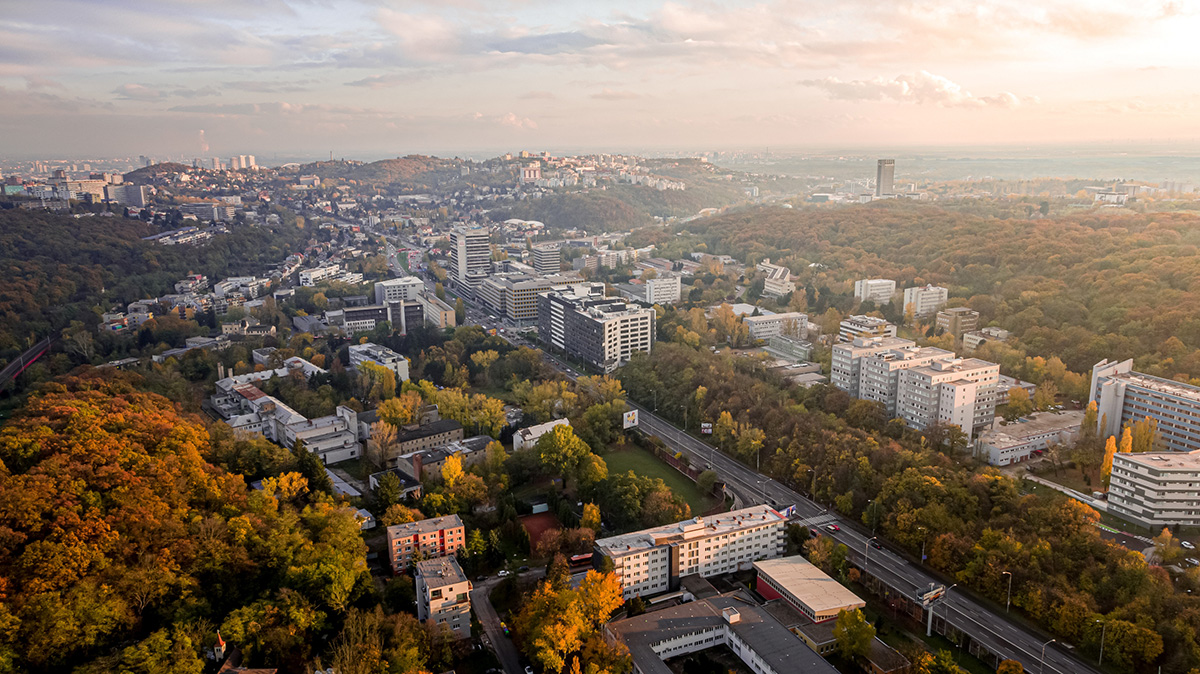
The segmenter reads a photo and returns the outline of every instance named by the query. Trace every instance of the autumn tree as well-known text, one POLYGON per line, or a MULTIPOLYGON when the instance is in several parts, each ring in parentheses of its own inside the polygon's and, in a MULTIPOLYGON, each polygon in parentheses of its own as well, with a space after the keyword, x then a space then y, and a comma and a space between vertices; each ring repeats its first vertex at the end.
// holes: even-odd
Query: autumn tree
POLYGON ((865 657, 870 651, 876 632, 875 628, 867 621, 860 610, 856 609, 850 611, 844 610, 839 612, 833 630, 833 634, 839 654, 842 658, 852 661, 865 657))

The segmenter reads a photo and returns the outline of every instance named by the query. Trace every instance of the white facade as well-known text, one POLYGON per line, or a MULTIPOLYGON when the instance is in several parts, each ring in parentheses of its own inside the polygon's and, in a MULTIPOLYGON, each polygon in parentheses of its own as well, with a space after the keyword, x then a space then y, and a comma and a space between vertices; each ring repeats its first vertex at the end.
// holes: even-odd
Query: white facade
POLYGON ((890 304, 896 289, 896 281, 888 279, 863 279, 855 282, 855 298, 860 301, 870 301, 878 305, 890 304))
POLYGON ((928 365, 936 361, 955 359, 955 353, 939 348, 910 346, 898 349, 891 349, 863 357, 859 369, 859 398, 883 403, 890 418, 897 415, 897 400, 900 371, 928 365))
POLYGON ((1066 445, 1074 443, 1078 437, 1084 413, 1080 410, 1036 413, 1018 422, 1008 423, 1002 426, 998 420, 994 426, 980 435, 977 445, 980 456, 985 456, 991 466, 1005 466, 1026 461, 1036 454, 1046 450, 1051 444, 1066 445))
POLYGON ((349 356, 351 365, 356 368, 364 362, 374 363, 393 371, 401 381, 409 381, 409 363, 407 358, 385 347, 370 343, 364 344, 353 344, 349 346, 349 356))
POLYGON ((404 277, 377 282, 374 287, 375 293, 375 304, 381 305, 388 302, 401 301, 416 301, 419 295, 424 289, 424 284, 419 278, 412 276, 404 277))
POLYGON ((999 378, 999 365, 976 359, 938 360, 926 366, 903 370, 899 376, 897 399, 897 415, 913 428, 924 429, 936 423, 956 425, 971 439, 981 430, 990 426, 994 418, 997 395, 996 389, 999 378))
POLYGON ((1109 512, 1157 531, 1162 526, 1200 526, 1200 450, 1190 452, 1118 453, 1114 455, 1108 495, 1108 508, 1109 512))
POLYGON ((342 271, 339 265, 328 265, 299 272, 299 281, 302 286, 311 287, 322 281, 332 279, 341 275, 342 271))
POLYGON ((910 314, 916 317, 926 317, 935 314, 948 300, 948 288, 927 285, 920 287, 905 288, 904 293, 904 311, 906 315, 910 314))
POLYGON ((831 368, 831 383, 857 399, 860 395, 860 374, 863 359, 872 355, 895 349, 915 348, 915 342, 904 339, 893 337, 858 337, 849 343, 834 345, 832 349, 831 368))
POLYGON ((1103 360, 1093 367, 1089 400, 1097 403, 1099 432, 1103 436, 1116 435, 1125 424, 1151 417, 1157 422, 1156 448, 1182 452, 1190 452, 1200 449, 1200 387, 1139 373, 1132 370, 1133 360, 1114 362, 1103 360))
POLYGON ((896 326, 881 318, 872 317, 863 315, 853 315, 840 322, 838 340, 842 342, 850 342, 859 337, 896 337, 897 331, 896 326))
POLYGON ((782 266, 771 264, 769 259, 759 263, 756 268, 765 274, 763 296, 769 298, 778 298, 783 297, 795 291, 795 286, 791 279, 790 269, 782 266))
POLYGON ((748 316, 742 319, 748 328, 749 336, 753 339, 769 340, 770 338, 782 335, 792 337, 799 337, 807 333, 808 318, 805 313, 797 312, 787 312, 769 314, 758 316, 748 316))
POLYGON ((451 255, 453 279, 460 285, 473 288, 486 276, 490 268, 491 255, 488 230, 484 228, 460 228, 453 231, 451 255))
POLYGON ((557 426, 570 426, 568 419, 557 419, 545 423, 521 429, 514 433, 513 438, 513 450, 516 451, 533 447, 541 436, 550 431, 557 426))
POLYGON ((646 303, 662 305, 673 304, 680 302, 682 285, 680 276, 662 276, 647 280, 645 283, 646 303))
POLYGON ((698 517, 678 523, 598 540, 595 544, 596 552, 613 560, 615 572, 622 585, 624 598, 657 594, 676 588, 680 577, 697 574, 705 577, 748 568, 755 561, 781 556, 785 550, 784 534, 785 518, 769 506, 761 505, 710 517, 698 517))
POLYGON ((559 244, 545 244, 534 246, 532 250, 532 258, 533 266, 537 274, 544 276, 554 275, 560 273, 562 256, 559 244))
POLYGON ((447 556, 417 562, 414 566, 418 619, 424 622, 431 622, 444 627, 457 639, 469 638, 471 631, 471 607, 470 592, 474 588, 454 557, 447 556))

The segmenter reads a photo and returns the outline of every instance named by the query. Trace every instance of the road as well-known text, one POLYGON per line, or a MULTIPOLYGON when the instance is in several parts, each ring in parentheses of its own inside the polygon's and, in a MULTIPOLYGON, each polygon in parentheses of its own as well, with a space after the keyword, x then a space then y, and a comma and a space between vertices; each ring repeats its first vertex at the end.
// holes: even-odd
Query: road
MULTIPOLYGON (((886 549, 878 550, 867 547, 873 535, 859 531, 860 525, 801 495, 785 485, 722 453, 710 445, 682 431, 643 406, 630 402, 631 407, 639 410, 639 425, 675 450, 687 454, 692 465, 711 465, 743 504, 768 503, 780 509, 795 504, 797 519, 847 545, 855 559, 862 560, 869 573, 904 591, 913 598, 932 584, 941 585, 942 581, 919 566, 886 549), (838 531, 824 530, 828 525, 837 525, 838 531)), ((1048 641, 952 588, 935 608, 935 614, 1003 659, 1015 659, 1029 672, 1061 674, 1102 674, 1099 670, 1053 643, 1044 647, 1048 641)), ((543 350, 543 358, 572 381, 582 375, 571 366, 543 350)), ((468 304, 468 323, 500 324, 468 304)), ((499 334, 512 344, 533 346, 514 332, 499 334)))
POLYGON ((489 595, 492 589, 502 580, 496 576, 485 581, 476 583, 471 592, 472 607, 490 642, 491 649, 499 661, 504 671, 508 674, 523 674, 524 670, 520 663, 518 652, 509 637, 504 634, 500 624, 501 620, 491 603, 489 595))

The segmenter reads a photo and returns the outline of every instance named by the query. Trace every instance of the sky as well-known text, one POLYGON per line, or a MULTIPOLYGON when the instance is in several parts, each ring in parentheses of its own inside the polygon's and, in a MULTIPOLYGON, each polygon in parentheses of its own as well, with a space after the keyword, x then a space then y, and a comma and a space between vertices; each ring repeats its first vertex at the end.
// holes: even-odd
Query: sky
POLYGON ((421 0, 362 2, 343 0, 40 0, 4 3, 0 16, 0 154, 8 157, 175 155, 203 157, 236 154, 366 157, 518 150, 706 150, 1127 142, 1191 143, 1200 139, 1200 3, 1189 0, 768 0, 744 3, 635 0, 421 0))

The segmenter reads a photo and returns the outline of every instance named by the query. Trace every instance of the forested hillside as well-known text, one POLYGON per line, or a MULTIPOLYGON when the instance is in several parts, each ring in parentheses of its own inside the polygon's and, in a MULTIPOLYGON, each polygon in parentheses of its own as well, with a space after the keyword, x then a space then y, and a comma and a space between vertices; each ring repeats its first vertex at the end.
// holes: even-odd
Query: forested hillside
POLYGON ((74 319, 93 325, 102 311, 140 298, 155 297, 172 291, 173 284, 188 273, 204 274, 215 280, 227 275, 258 272, 299 250, 305 234, 286 217, 287 224, 271 227, 239 227, 204 244, 169 247, 140 239, 156 232, 152 226, 136 219, 91 217, 78 219, 42 212, 0 210, 0 305, 0 361, 6 361, 28 345, 69 325, 74 319))
POLYGON ((715 253, 727 253, 752 262, 769 257, 799 273, 810 295, 851 296, 853 280, 871 277, 894 278, 900 287, 928 283, 948 286, 952 305, 967 305, 981 312, 983 324, 996 324, 1013 332, 1030 355, 1059 356, 1072 371, 1087 372, 1100 358, 1136 358, 1140 369, 1168 376, 1200 377, 1200 222, 1200 216, 1180 213, 1131 213, 1114 210, 1091 210, 1054 219, 994 218, 945 210, 936 206, 896 202, 879 202, 868 205, 839 208, 746 208, 681 226, 715 253))

